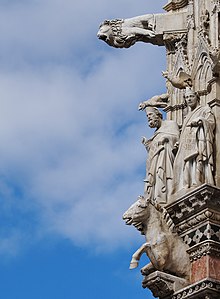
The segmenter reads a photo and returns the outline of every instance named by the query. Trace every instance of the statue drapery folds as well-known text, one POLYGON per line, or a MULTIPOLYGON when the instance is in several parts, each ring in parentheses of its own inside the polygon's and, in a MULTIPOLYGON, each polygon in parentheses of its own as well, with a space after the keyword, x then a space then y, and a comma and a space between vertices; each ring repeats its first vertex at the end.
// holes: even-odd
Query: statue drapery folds
POLYGON ((214 114, 208 106, 200 106, 198 96, 190 89, 186 91, 185 98, 189 111, 184 120, 181 132, 178 151, 174 163, 174 174, 173 189, 172 193, 175 194, 181 190, 199 186, 204 183, 214 185, 213 170, 214 165, 213 160, 214 152, 213 148, 214 138, 215 121, 214 114))
POLYGON ((179 138, 179 130, 178 126, 175 121, 162 120, 162 115, 157 108, 149 107, 146 110, 149 126, 156 129, 154 135, 149 139, 143 138, 142 142, 145 146, 148 152, 147 165, 146 169, 145 190, 145 197, 150 199, 159 203, 166 203, 172 189, 173 171, 174 154, 175 150, 175 146, 179 138))
POLYGON ((187 88, 185 94, 186 105, 188 108, 188 113, 185 118, 180 132, 177 123, 171 120, 162 120, 162 115, 157 108, 148 106, 145 110, 147 115, 149 126, 156 129, 153 135, 150 139, 143 138, 142 142, 145 146, 148 152, 144 193, 145 197, 163 204, 169 203, 182 190, 191 189, 199 186, 205 183, 214 185, 214 141, 215 119, 214 115, 209 106, 201 106, 199 102, 199 97, 191 88, 187 88))

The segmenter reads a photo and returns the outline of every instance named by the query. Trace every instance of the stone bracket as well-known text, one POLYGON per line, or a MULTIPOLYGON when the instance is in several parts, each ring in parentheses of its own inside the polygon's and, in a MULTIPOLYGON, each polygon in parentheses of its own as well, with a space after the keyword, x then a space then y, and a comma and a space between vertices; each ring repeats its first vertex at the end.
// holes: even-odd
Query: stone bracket
POLYGON ((187 285, 187 281, 186 280, 166 273, 158 271, 155 271, 149 275, 144 277, 142 284, 143 288, 149 288, 155 297, 159 297, 161 299, 171 298, 170 296, 175 292, 183 288, 187 285))

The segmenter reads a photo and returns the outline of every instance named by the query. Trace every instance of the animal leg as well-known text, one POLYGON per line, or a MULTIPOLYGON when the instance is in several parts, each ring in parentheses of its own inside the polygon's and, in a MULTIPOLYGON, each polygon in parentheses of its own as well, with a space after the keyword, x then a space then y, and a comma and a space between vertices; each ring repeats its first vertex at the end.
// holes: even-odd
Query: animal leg
POLYGON ((129 269, 133 269, 137 267, 138 265, 138 263, 143 253, 147 251, 147 250, 150 246, 150 243, 145 243, 132 255, 132 259, 131 260, 129 269))
POLYGON ((156 270, 155 269, 155 268, 151 262, 150 263, 146 265, 142 268, 141 267, 141 271, 142 275, 148 275, 156 270))

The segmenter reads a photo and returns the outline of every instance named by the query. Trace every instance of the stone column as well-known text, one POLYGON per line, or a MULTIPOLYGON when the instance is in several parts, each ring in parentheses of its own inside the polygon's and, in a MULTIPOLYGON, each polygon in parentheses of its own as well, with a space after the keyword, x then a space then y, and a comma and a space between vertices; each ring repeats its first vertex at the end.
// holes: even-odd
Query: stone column
MULTIPOLYGON (((215 182, 217 187, 220 187, 220 167, 218 167, 220 164, 220 122, 220 98, 215 98, 210 102, 208 103, 214 113, 216 120, 215 142, 215 158, 216 162, 215 177, 215 182)), ((215 94, 220 96, 220 82, 214 84, 213 89, 215 89, 215 94)))
POLYGON ((173 293, 169 298, 176 299, 191 299, 195 298, 200 299, 220 299, 220 189, 209 185, 203 185, 179 199, 174 203, 167 207, 167 209, 175 223, 179 234, 183 239, 185 243, 189 246, 188 253, 190 255, 191 265, 190 285, 183 289, 173 293))

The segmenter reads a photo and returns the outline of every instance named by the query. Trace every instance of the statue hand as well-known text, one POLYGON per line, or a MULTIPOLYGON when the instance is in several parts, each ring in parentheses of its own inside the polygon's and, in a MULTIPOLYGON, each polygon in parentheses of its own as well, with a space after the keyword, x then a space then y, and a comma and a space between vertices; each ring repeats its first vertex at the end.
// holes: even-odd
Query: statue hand
POLYGON ((202 125, 202 121, 200 120, 196 121, 192 121, 190 125, 192 127, 198 127, 202 125))
POLYGON ((141 143, 144 145, 146 145, 147 141, 147 138, 143 136, 142 135, 141 143))
POLYGON ((169 142, 169 139, 165 137, 160 141, 158 141, 158 145, 161 146, 159 145, 164 145, 164 144, 169 142))
POLYGON ((178 149, 179 145, 179 142, 177 142, 174 144, 174 148, 178 149))
POLYGON ((172 150, 173 154, 175 155, 177 153, 179 146, 179 142, 176 142, 174 145, 173 149, 172 150))

